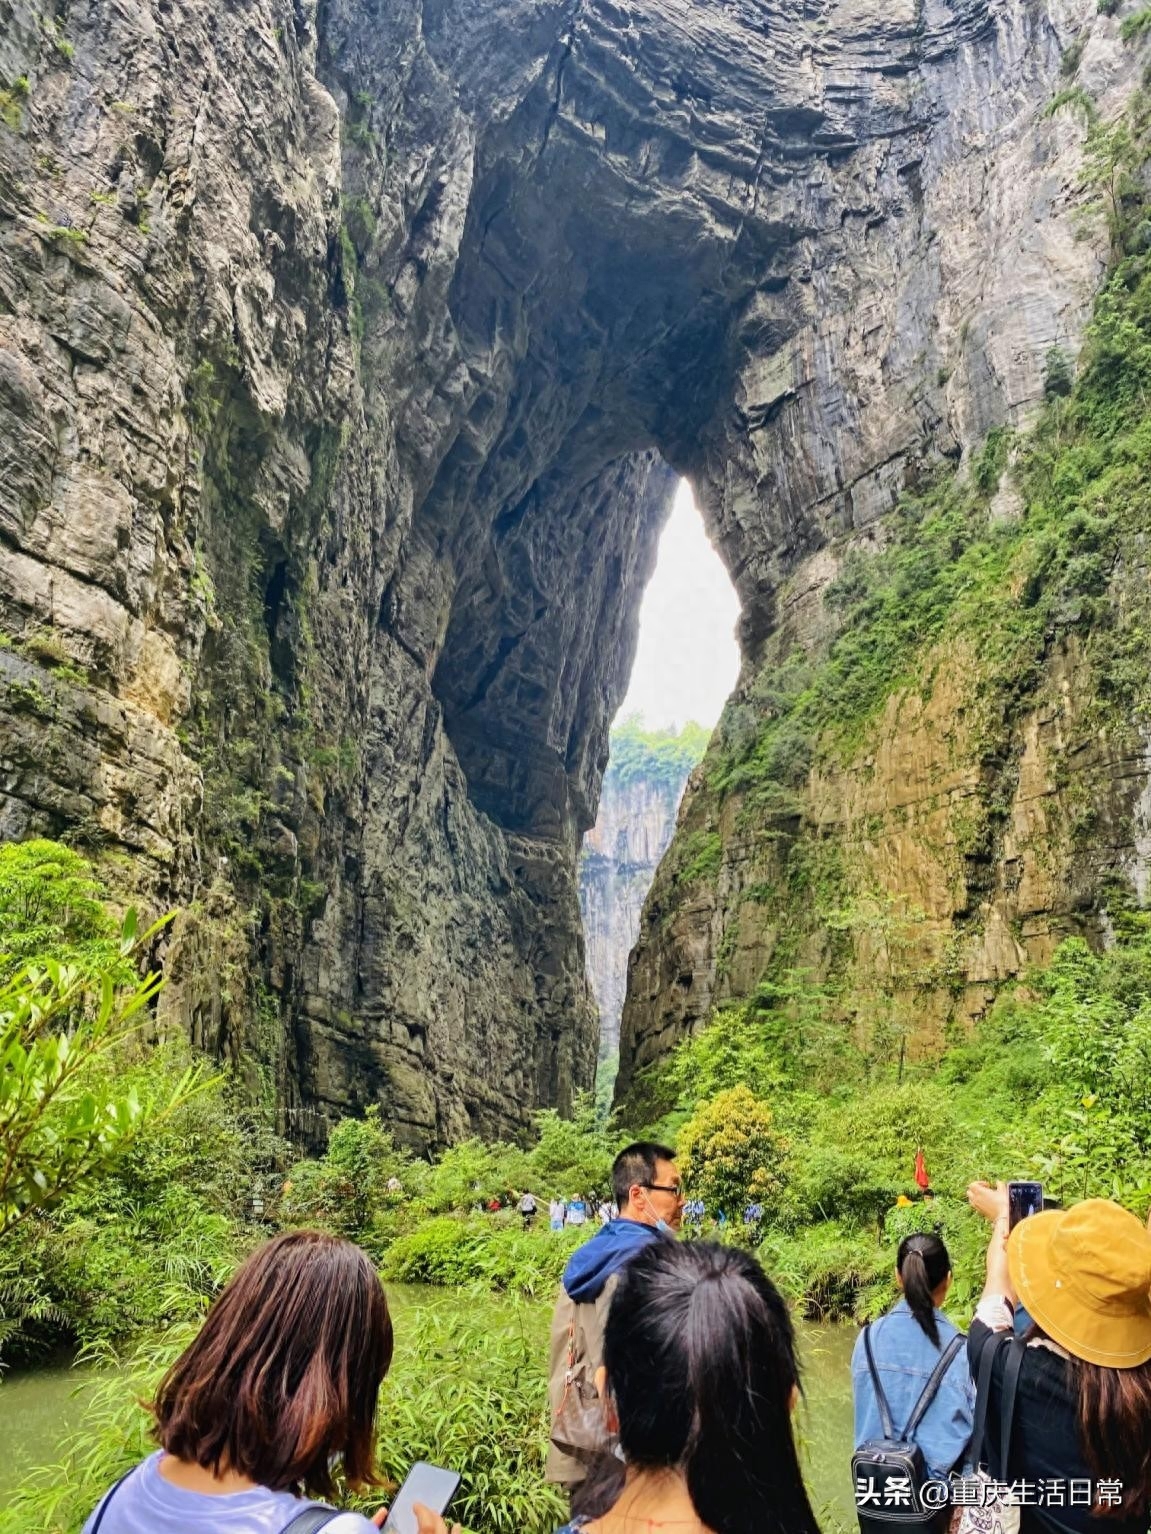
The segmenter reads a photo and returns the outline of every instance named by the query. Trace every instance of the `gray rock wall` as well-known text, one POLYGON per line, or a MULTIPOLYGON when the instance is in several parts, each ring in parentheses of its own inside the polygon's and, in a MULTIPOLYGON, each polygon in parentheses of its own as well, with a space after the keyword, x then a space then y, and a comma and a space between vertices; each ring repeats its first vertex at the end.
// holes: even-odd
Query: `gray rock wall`
POLYGON ((779 623, 818 621, 815 601, 778 611, 780 580, 811 568, 830 534, 865 528, 922 460, 961 453, 990 425, 1029 408, 1053 340, 1073 347, 1104 257, 1101 237, 1074 238, 1083 129, 1073 112, 1044 119, 1068 45, 1086 40, 1080 71, 1107 110, 1130 91, 1142 65, 1090 0, 818 0, 805 6, 689 0, 294 0, 71 0, 47 19, 26 0, 0 0, 0 581, 2 833, 71 834, 103 858, 127 896, 185 910, 170 942, 168 1008, 202 1042, 243 1059, 305 1136, 332 1114, 373 1100, 413 1143, 506 1129, 592 1080, 596 1032, 584 975, 575 872, 579 834, 593 823, 609 722, 626 683, 638 602, 676 470, 687 474, 740 593, 749 658, 779 623))
POLYGON ((659 864, 672 839, 678 806, 688 777, 688 764, 674 780, 643 776, 622 780, 608 763, 594 827, 584 837, 579 866, 579 899, 586 949, 587 973, 599 1016, 599 1059, 605 1060, 619 1051, 621 1020, 626 993, 629 955, 639 935, 641 912, 659 864))

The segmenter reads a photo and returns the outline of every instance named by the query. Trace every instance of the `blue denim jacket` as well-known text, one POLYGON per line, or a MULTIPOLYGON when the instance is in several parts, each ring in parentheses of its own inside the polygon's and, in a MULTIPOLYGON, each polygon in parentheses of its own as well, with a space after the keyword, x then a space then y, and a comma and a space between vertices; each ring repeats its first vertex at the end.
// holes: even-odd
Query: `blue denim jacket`
MULTIPOLYGON (((938 1309, 935 1313, 942 1349, 936 1350, 913 1315, 905 1298, 871 1327, 872 1351, 897 1434, 901 1433, 941 1353, 958 1330, 938 1309)), ((953 1360, 915 1437, 932 1474, 944 1478, 956 1463, 966 1461, 973 1424, 975 1393, 965 1350, 961 1348, 953 1360)), ((852 1360, 855 1446, 883 1436, 878 1404, 868 1369, 862 1333, 855 1344, 852 1360)))

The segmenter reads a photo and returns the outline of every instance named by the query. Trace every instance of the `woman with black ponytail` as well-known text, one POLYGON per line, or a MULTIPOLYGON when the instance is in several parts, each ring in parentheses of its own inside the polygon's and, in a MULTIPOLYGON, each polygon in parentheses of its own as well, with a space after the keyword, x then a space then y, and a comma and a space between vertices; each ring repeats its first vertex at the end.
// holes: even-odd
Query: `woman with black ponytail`
POLYGON ((793 1330, 785 1304, 757 1262, 746 1253, 708 1243, 660 1241, 640 1253, 625 1269, 608 1314, 599 1387, 624 1460, 615 1476, 581 1496, 582 1514, 559 1534, 662 1534, 819 1534, 801 1475, 790 1416, 800 1390, 793 1330))
MULTIPOLYGON (((952 1280, 950 1259, 943 1241, 935 1234, 917 1233, 904 1237, 897 1251, 896 1278, 903 1296, 882 1319, 866 1328, 855 1345, 852 1361, 856 1449, 886 1437, 879 1393, 881 1389, 898 1438, 923 1398, 927 1403, 913 1434, 930 1477, 945 1480, 953 1469, 962 1467, 968 1451, 974 1419, 974 1390, 958 1330, 941 1310, 952 1280), (940 1377, 932 1379, 947 1354, 951 1355, 940 1377), (934 1386, 924 1397, 929 1380, 934 1386)), ((864 1534, 875 1534, 880 1521, 865 1515, 860 1502, 859 1522, 864 1534)), ((947 1511, 924 1526, 946 1525, 947 1511)), ((899 1529, 911 1534, 916 1525, 902 1522, 899 1529)))

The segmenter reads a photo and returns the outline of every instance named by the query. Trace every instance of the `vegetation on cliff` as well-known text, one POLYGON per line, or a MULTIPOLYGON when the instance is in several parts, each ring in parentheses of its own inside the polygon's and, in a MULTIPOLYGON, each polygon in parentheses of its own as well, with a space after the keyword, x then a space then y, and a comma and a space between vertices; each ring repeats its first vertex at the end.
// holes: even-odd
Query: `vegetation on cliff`
POLYGON ((678 730, 650 730, 645 728, 639 715, 632 714, 612 729, 609 745, 609 761, 604 781, 605 791, 614 781, 624 786, 641 780, 675 793, 679 791, 688 774, 705 754, 711 731, 693 721, 688 721, 678 730))
POLYGON ((1133 917, 1112 949, 1096 955, 1079 939, 1066 940, 1050 963, 1004 991, 979 1029, 935 1060, 903 1067, 825 1056, 823 1040, 802 1035, 801 980, 786 1008, 772 995, 722 1013, 645 1080, 648 1111, 665 1110, 652 1132, 678 1140, 690 1188, 705 1191, 733 1224, 736 1238, 762 1240, 761 1254, 779 1281, 813 1315, 867 1317, 892 1302, 892 1244, 912 1228, 941 1228, 955 1263, 956 1282, 950 1303, 960 1317, 968 1316, 981 1283, 986 1229, 965 1203, 964 1190, 972 1178, 1036 1177, 1063 1203, 1094 1196, 1114 1198, 1145 1217, 1151 1202, 1151 922, 1133 917), (913 1163, 923 1149, 935 1196, 919 1202, 913 1163), (739 1230, 743 1208, 752 1199, 764 1204, 763 1230, 739 1230))
POLYGON ((836 630, 821 648, 779 641, 716 728, 703 771, 649 905, 650 942, 665 941, 678 914, 704 898, 724 927, 716 952, 715 991, 742 999, 759 983, 784 989, 797 966, 814 970, 825 996, 820 1010, 849 1026, 861 1048, 879 1061, 895 1059, 911 1034, 930 1035, 957 1017, 972 955, 979 953, 1008 834, 1013 834, 1025 721, 1049 707, 1068 736, 1052 759, 1058 793, 1050 817, 1020 854, 1074 885, 1065 931, 1102 931, 1113 892, 1094 865, 1076 873, 1077 850, 1105 861, 1105 816, 1126 812, 1091 789, 1089 776, 1138 753, 1151 709, 1151 590, 1146 579, 1146 532, 1151 501, 1151 431, 1145 406, 1151 379, 1151 230, 1140 180, 1151 100, 1140 92, 1127 123, 1088 125, 1087 176, 1112 224, 1116 260, 1097 301, 1076 368, 1056 349, 1048 358, 1047 396, 1035 426, 1026 435, 994 430, 964 470, 928 469, 864 546, 855 536, 823 598, 836 630), (948 718, 932 738, 934 780, 921 793, 946 795, 946 780, 971 786, 949 804, 945 834, 912 820, 899 793, 867 795, 904 723, 922 717, 937 697, 948 718), (903 828, 921 858, 904 887, 880 854, 903 828), (737 989, 727 981, 741 945, 746 952, 737 989), (930 886, 937 909, 930 919, 920 905, 919 892, 930 886))
MULTIPOLYGON (((814 1314, 867 1316, 890 1303, 892 1243, 911 1228, 942 1228, 957 1266, 952 1306, 968 1313, 979 1282, 984 1232, 961 1196, 971 1177, 1035 1176, 1059 1199, 1112 1196, 1145 1217, 1151 1198, 1151 924, 1131 884, 1121 880, 1090 891, 1113 945, 1099 954, 1077 935, 1001 991, 973 1032, 952 1026, 930 1058, 907 1059, 906 1044, 933 989, 961 993, 965 976, 956 943, 928 964, 912 932, 919 912, 875 884, 808 816, 812 783, 875 749, 874 723, 894 695, 930 695, 940 674, 967 660, 962 710, 982 776, 957 852, 978 866, 1002 837, 1018 762, 1010 747, 1011 724, 1038 699, 1053 653, 1073 654, 1081 681, 1080 729, 1092 748, 1117 755, 1140 743, 1151 709, 1151 597, 1146 579, 1146 535, 1151 509, 1151 229, 1139 180, 1151 103, 1140 94, 1128 124, 1089 127, 1089 170, 1112 221, 1116 263, 1099 297, 1076 370, 1061 353, 1049 358, 1047 399, 1034 429, 1023 437, 994 432, 965 474, 945 473, 904 496, 872 551, 850 553, 826 595, 839 627, 823 652, 774 655, 717 731, 662 900, 665 923, 677 889, 718 878, 727 853, 718 810, 733 798, 743 858, 750 844, 768 848, 772 880, 746 893, 769 912, 777 931, 757 983, 632 1087, 627 1113, 686 1146, 685 1170, 704 1179, 713 1163, 737 1171, 757 1144, 759 1175, 776 1189, 766 1204, 760 1250, 780 1282, 814 1314), (936 1197, 919 1202, 912 1174, 916 1149, 924 1149, 936 1197), (1001 492, 1006 474, 1018 503, 1005 514, 1001 492)), ((1071 805, 1070 851, 1104 807, 1086 798, 1071 805)), ((744 1175, 725 1199, 730 1221, 756 1190, 744 1175)))

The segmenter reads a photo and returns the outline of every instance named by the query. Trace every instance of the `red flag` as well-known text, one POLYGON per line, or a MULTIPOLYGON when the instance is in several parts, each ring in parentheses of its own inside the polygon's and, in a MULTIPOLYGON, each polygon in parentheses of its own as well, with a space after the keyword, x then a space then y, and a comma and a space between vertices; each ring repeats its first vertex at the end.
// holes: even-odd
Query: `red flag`
POLYGON ((916 1153, 914 1179, 920 1189, 926 1191, 930 1185, 929 1177, 921 1147, 916 1153))

